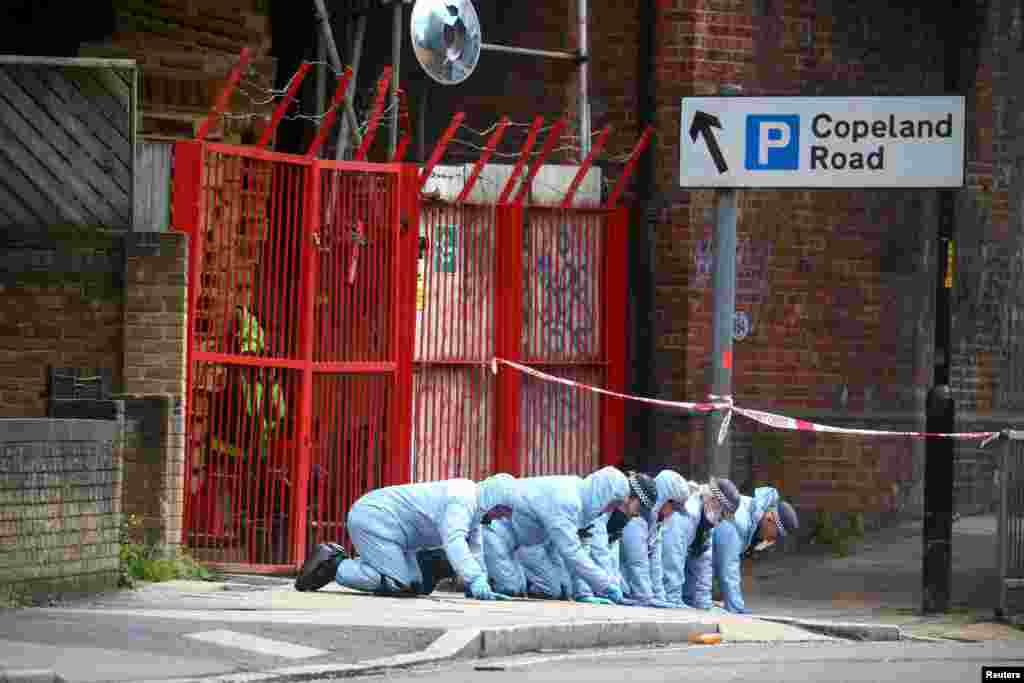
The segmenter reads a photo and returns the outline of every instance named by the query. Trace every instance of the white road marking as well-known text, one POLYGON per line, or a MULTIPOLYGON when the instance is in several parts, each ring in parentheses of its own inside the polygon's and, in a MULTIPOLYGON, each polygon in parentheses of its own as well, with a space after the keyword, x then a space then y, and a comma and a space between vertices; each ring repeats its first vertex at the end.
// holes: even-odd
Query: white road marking
POLYGON ((282 641, 271 640, 248 634, 225 630, 211 630, 213 631, 198 632, 184 635, 188 638, 207 642, 226 647, 241 649, 272 656, 294 659, 308 658, 327 654, 327 651, 302 646, 282 641))

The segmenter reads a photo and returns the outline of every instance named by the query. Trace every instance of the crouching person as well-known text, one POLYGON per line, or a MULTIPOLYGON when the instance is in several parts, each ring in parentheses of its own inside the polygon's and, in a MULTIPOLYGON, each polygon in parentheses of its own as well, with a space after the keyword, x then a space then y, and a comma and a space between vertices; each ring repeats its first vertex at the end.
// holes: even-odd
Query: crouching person
POLYGON ((467 593, 476 599, 491 600, 508 598, 491 590, 483 561, 480 530, 482 521, 510 516, 518 500, 514 477, 499 473, 478 484, 465 478, 387 487, 369 492, 356 501, 348 513, 347 530, 359 557, 348 559, 343 548, 335 544, 321 544, 307 560, 295 582, 296 589, 302 591, 317 590, 333 580, 349 588, 385 595, 430 595, 439 581, 457 574, 467 587, 467 593))
POLYGON ((606 467, 584 478, 573 476, 547 476, 517 480, 521 503, 511 518, 494 522, 484 531, 485 553, 489 574, 494 577, 496 588, 521 589, 532 595, 539 594, 552 599, 572 596, 572 588, 578 581, 586 584, 600 602, 622 603, 623 597, 619 582, 593 559, 579 538, 579 532, 616 508, 639 509, 639 502, 631 492, 628 478, 615 467, 606 467))
POLYGON ((773 487, 762 487, 754 490, 754 497, 742 496, 734 519, 724 521, 714 529, 712 557, 715 575, 721 588, 725 610, 735 613, 749 614, 750 610, 745 607, 741 585, 741 561, 745 555, 762 551, 774 545, 778 539, 797 529, 799 524, 796 513, 789 503, 780 500, 779 492, 773 487))
MULTIPOLYGON (((649 517, 657 494, 655 481, 645 474, 630 473, 628 477, 629 495, 625 504, 618 509, 607 511, 592 523, 578 532, 583 550, 599 568, 607 574, 611 582, 625 590, 624 576, 620 568, 618 544, 623 538, 623 534, 630 521, 640 516, 649 517)), ((596 604, 609 604, 615 601, 600 593, 588 579, 573 567, 566 566, 561 576, 567 588, 567 595, 577 602, 596 604)), ((629 605, 634 603, 623 595, 622 604, 629 605)))
POLYGON ((707 484, 690 486, 691 494, 683 506, 676 508, 665 523, 663 534, 663 549, 664 585, 666 600, 676 606, 708 610, 712 608, 712 533, 722 518, 731 519, 740 504, 740 494, 730 479, 713 479, 707 484))
POLYGON ((677 507, 681 509, 689 497, 689 488, 685 479, 673 470, 663 470, 654 479, 656 499, 644 501, 645 513, 630 520, 623 531, 619 553, 624 589, 629 600, 638 606, 662 608, 671 608, 681 606, 667 600, 663 578, 663 543, 664 523, 677 507))

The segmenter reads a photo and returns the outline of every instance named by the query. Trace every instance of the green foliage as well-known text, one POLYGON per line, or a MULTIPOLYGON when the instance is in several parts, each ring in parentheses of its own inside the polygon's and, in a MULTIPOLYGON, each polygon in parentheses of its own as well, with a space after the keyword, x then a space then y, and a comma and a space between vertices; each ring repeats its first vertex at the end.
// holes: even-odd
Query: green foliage
POLYGON ((22 586, 16 585, 0 586, 0 609, 7 609, 27 607, 33 603, 30 595, 22 586))
POLYGON ((151 542, 137 543, 131 540, 132 532, 141 527, 141 519, 132 514, 122 527, 120 552, 119 583, 122 587, 134 588, 138 581, 158 582, 181 579, 217 580, 216 575, 202 566, 185 553, 179 551, 169 555, 163 551, 159 545, 151 542))
POLYGON ((753 433, 752 438, 752 446, 754 457, 768 464, 781 464, 784 460, 786 449, 786 435, 775 431, 758 431, 753 433))
POLYGON ((831 547, 833 552, 836 556, 845 557, 850 554, 855 543, 863 539, 865 535, 864 526, 864 518, 862 513, 855 513, 851 515, 848 525, 838 525, 831 512, 820 511, 816 513, 814 542, 831 547))

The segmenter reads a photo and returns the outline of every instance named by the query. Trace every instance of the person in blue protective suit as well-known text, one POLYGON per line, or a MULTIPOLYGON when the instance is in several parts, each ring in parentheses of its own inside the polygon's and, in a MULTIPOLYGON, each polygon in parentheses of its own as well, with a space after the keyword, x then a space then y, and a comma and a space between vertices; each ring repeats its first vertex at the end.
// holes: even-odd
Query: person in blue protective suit
POLYGON ((691 494, 682 507, 675 509, 665 524, 663 535, 663 548, 664 586, 666 600, 674 605, 707 610, 712 609, 712 532, 723 517, 729 519, 734 515, 740 502, 740 494, 731 480, 712 478, 709 483, 701 485, 690 484, 691 494))
POLYGON ((681 508, 689 497, 690 491, 686 480, 676 472, 664 469, 654 479, 657 498, 644 507, 650 512, 631 519, 624 528, 619 551, 619 556, 624 588, 628 600, 633 604, 646 607, 669 608, 681 606, 667 600, 663 581, 662 542, 663 524, 677 507, 681 508))
POLYGON ((299 591, 317 590, 334 579, 342 586, 385 595, 429 595, 441 579, 457 574, 467 587, 467 593, 476 599, 489 600, 508 598, 491 590, 482 556, 481 522, 510 516, 518 503, 515 477, 499 473, 478 484, 465 478, 387 487, 369 492, 356 501, 348 513, 347 528, 359 557, 348 559, 343 548, 334 544, 321 544, 307 560, 295 583, 299 591))
MULTIPOLYGON (((656 485, 652 478, 643 474, 632 473, 628 476, 629 496, 624 507, 601 514, 592 524, 580 529, 578 533, 583 551, 596 565, 606 573, 613 584, 622 586, 622 576, 618 566, 614 542, 621 534, 628 521, 640 515, 649 516, 651 507, 657 496, 656 485)), ((534 592, 539 592, 548 597, 559 597, 587 603, 610 604, 611 600, 597 592, 590 581, 573 567, 558 561, 559 557, 549 557, 549 562, 541 563, 524 558, 523 565, 526 576, 534 592), (561 587, 561 594, 551 592, 550 585, 561 587)), ((621 604, 630 604, 625 598, 621 604)))
POLYGON ((745 607, 741 586, 741 562, 747 551, 758 552, 774 545, 777 540, 798 528, 799 524, 796 513, 788 503, 780 500, 779 492, 773 487, 756 488, 753 497, 742 496, 737 510, 732 520, 725 520, 714 529, 712 556, 714 574, 718 579, 723 596, 724 608, 732 613, 749 614, 750 610, 745 607))
POLYGON ((640 500, 632 492, 626 475, 614 467, 606 467, 584 478, 569 476, 551 476, 521 479, 517 483, 522 503, 509 519, 492 522, 484 531, 485 556, 495 589, 500 592, 507 590, 517 594, 541 594, 551 598, 567 597, 578 579, 593 591, 595 601, 621 603, 623 599, 621 586, 587 551, 579 536, 579 530, 587 527, 618 507, 628 516, 639 514, 640 500))

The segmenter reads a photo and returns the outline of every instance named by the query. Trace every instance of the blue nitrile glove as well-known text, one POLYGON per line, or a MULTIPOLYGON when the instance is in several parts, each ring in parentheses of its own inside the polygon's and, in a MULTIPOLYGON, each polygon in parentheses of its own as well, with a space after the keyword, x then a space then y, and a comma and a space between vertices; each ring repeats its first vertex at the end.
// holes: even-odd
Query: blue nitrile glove
POLYGON ((470 585, 470 593, 472 597, 478 600, 511 600, 510 596, 499 593, 493 592, 490 587, 488 580, 483 576, 478 576, 470 585))
POLYGON ((624 603, 624 597, 622 589, 617 584, 611 584, 606 591, 605 597, 606 597, 613 602, 620 605, 624 603))
POLYGON ((579 602, 589 604, 608 605, 612 605, 614 604, 610 599, 593 596, 584 596, 576 598, 576 601, 579 602))
POLYGON ((654 598, 644 604, 644 606, 653 608, 664 609, 671 609, 676 608, 676 605, 673 603, 654 598))
POLYGON ((643 606, 641 602, 632 599, 625 596, 621 604, 625 606, 643 606))

